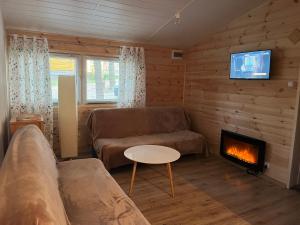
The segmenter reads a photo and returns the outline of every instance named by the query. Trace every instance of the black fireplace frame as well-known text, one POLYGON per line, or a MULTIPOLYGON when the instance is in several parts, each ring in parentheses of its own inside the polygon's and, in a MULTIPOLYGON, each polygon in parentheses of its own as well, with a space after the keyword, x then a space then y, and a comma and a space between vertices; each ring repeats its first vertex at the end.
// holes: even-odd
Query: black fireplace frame
POLYGON ((259 172, 263 172, 264 171, 265 163, 265 150, 266 142, 261 140, 250 137, 236 133, 221 129, 221 133, 220 154, 225 158, 244 167, 245 167, 250 170, 257 173, 259 172), (225 136, 227 136, 234 139, 253 145, 257 146, 259 151, 258 154, 258 162, 255 164, 248 163, 230 155, 225 153, 224 144, 224 140, 225 136))

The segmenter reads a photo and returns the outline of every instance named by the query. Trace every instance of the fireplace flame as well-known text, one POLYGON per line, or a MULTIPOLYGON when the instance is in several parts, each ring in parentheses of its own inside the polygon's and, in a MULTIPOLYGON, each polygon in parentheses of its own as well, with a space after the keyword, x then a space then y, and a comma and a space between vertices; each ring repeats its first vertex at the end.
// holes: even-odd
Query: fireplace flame
POLYGON ((252 149, 246 148, 240 148, 236 146, 232 146, 228 147, 226 152, 230 155, 244 161, 248 163, 252 163, 253 164, 257 163, 257 159, 255 155, 251 150, 252 149))

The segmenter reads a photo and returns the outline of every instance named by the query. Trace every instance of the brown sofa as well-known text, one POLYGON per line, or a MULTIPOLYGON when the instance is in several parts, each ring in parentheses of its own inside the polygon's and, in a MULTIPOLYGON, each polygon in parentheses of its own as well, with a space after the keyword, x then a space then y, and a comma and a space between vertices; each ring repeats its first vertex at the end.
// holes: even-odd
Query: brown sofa
POLYGON ((133 108, 111 109, 97 109, 91 112, 87 124, 91 134, 93 142, 93 146, 98 156, 103 162, 106 168, 109 169, 131 163, 124 156, 124 152, 127 148, 138 145, 149 144, 162 145, 172 147, 177 150, 183 155, 193 153, 201 153, 208 154, 208 150, 205 138, 201 134, 191 131, 191 125, 189 117, 182 108, 176 107, 148 107, 144 108, 133 108))
POLYGON ((65 225, 69 224, 74 225, 137 225, 150 225, 135 205, 121 189, 104 167, 101 161, 97 159, 84 159, 68 161, 56 163, 52 150, 41 132, 36 126, 30 125, 18 130, 15 134, 11 142, 0 171, 0 225, 65 225))

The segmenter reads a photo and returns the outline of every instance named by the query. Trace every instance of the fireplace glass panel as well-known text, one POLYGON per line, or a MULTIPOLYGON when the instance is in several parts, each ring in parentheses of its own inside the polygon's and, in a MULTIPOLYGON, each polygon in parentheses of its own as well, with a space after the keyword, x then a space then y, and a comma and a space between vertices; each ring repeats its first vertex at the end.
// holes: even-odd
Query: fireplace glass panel
POLYGON ((230 156, 251 164, 257 164, 258 162, 258 154, 259 150, 257 146, 246 143, 232 138, 227 136, 227 137, 224 138, 224 146, 225 154, 231 155, 230 156))

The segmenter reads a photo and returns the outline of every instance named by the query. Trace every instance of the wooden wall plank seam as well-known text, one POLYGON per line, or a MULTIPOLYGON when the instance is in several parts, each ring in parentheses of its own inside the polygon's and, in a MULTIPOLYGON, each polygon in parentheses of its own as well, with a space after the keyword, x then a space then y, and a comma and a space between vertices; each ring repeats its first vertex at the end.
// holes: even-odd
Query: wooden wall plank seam
POLYGON ((289 176, 290 153, 292 146, 292 139, 295 123, 295 114, 297 87, 288 87, 288 81, 298 82, 298 74, 300 58, 300 43, 294 43, 289 38, 290 34, 300 27, 300 2, 289 0, 269 0, 269 1, 232 22, 215 34, 186 51, 185 57, 186 63, 184 97, 184 106, 190 114, 194 123, 194 129, 207 137, 212 149, 217 153, 219 144, 221 129, 226 129, 267 141, 267 152, 266 159, 270 164, 270 168, 266 171, 266 175, 286 184, 289 176), (229 80, 230 53, 235 52, 261 49, 272 49, 271 81, 261 81, 229 80))

